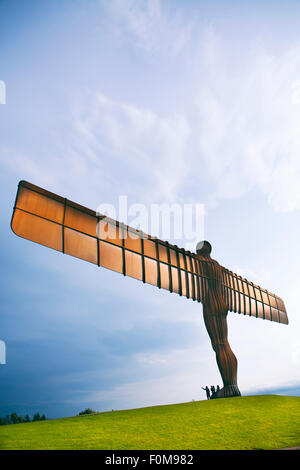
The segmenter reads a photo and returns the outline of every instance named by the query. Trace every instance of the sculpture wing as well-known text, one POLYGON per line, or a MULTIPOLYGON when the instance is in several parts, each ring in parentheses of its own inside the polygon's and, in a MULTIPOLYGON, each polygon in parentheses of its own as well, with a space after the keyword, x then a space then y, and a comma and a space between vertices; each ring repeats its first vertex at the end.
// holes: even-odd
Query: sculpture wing
POLYGON ((203 271, 203 267, 195 255, 176 246, 145 234, 119 222, 97 214, 91 210, 25 181, 21 181, 19 185, 11 223, 11 227, 14 233, 22 237, 59 251, 134 278, 146 283, 174 292, 196 301, 201 302, 207 287, 207 279, 203 271))
POLYGON ((225 268, 223 268, 223 293, 229 310, 238 313, 277 322, 279 323, 288 324, 288 319, 284 303, 282 299, 276 295, 250 282, 225 268))

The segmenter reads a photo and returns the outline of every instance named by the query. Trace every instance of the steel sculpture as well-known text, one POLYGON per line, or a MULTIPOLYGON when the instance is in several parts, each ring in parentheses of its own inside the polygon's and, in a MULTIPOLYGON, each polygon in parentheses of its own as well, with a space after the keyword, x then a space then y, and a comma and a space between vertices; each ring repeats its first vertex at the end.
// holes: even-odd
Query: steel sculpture
POLYGON ((196 253, 192 253, 104 216, 99 215, 93 211, 25 181, 19 183, 11 224, 14 233, 24 238, 59 251, 120 273, 202 303, 205 324, 210 337, 224 385, 212 398, 239 396, 240 392, 237 383, 237 360, 230 347, 227 337, 227 315, 229 311, 286 324, 288 320, 283 300, 279 297, 223 267, 210 257, 211 245, 206 241, 198 243, 196 253))

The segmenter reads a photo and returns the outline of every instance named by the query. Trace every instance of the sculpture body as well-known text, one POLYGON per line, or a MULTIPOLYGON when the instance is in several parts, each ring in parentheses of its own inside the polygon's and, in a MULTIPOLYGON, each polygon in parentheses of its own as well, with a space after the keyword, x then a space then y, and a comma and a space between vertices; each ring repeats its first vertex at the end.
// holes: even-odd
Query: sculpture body
POLYGON ((227 338, 228 334, 227 323, 228 307, 223 295, 222 288, 222 283, 223 277, 222 268, 217 261, 213 260, 210 256, 210 252, 211 248, 209 242, 201 242, 203 245, 202 249, 196 251, 204 267, 205 272, 208 279, 207 288, 203 301, 203 315, 206 328, 211 340, 212 346, 216 354, 216 359, 223 382, 224 386, 221 390, 215 392, 211 398, 220 398, 232 396, 239 396, 241 395, 237 385, 237 360, 231 349, 227 338))

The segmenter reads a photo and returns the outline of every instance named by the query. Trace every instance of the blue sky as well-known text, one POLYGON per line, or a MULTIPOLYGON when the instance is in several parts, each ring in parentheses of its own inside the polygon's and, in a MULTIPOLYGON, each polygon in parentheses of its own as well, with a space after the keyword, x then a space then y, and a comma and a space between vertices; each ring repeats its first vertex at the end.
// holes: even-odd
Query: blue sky
POLYGON ((200 386, 222 383, 203 322, 201 305, 15 237, 9 228, 18 181, 24 179, 93 209, 103 202, 117 204, 119 195, 128 195, 128 203, 202 203, 206 210, 204 233, 213 246, 213 255, 221 264, 281 296, 285 300, 290 322, 289 327, 229 313, 229 339, 239 362, 239 385, 243 394, 273 392, 299 395, 300 379, 299 375, 300 355, 298 293, 300 288, 298 242, 300 235, 299 213, 300 203, 300 101, 298 97, 300 74, 300 2, 260 2, 140 0, 22 2, 2 0, 0 4, 0 79, 6 83, 6 105, 0 105, 1 251, 1 294, 0 337, 7 345, 7 364, 0 366, 0 416, 15 411, 24 414, 39 411, 50 417, 70 416, 89 406, 100 411, 187 401, 206 398, 200 386))

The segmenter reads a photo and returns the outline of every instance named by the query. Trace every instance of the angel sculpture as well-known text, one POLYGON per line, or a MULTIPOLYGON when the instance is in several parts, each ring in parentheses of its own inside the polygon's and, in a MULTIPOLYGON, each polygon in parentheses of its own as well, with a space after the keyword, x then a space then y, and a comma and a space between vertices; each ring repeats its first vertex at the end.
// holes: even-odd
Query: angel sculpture
POLYGON ((165 289, 203 304, 204 321, 215 353, 217 363, 223 382, 223 388, 215 392, 211 398, 217 398, 241 396, 237 383, 237 360, 230 347, 227 337, 227 316, 229 311, 286 324, 288 320, 285 307, 281 298, 243 278, 223 267, 210 256, 212 248, 208 241, 198 242, 195 254, 137 230, 25 181, 19 183, 11 224, 14 233, 24 238, 70 255, 134 278, 146 283, 165 289))

